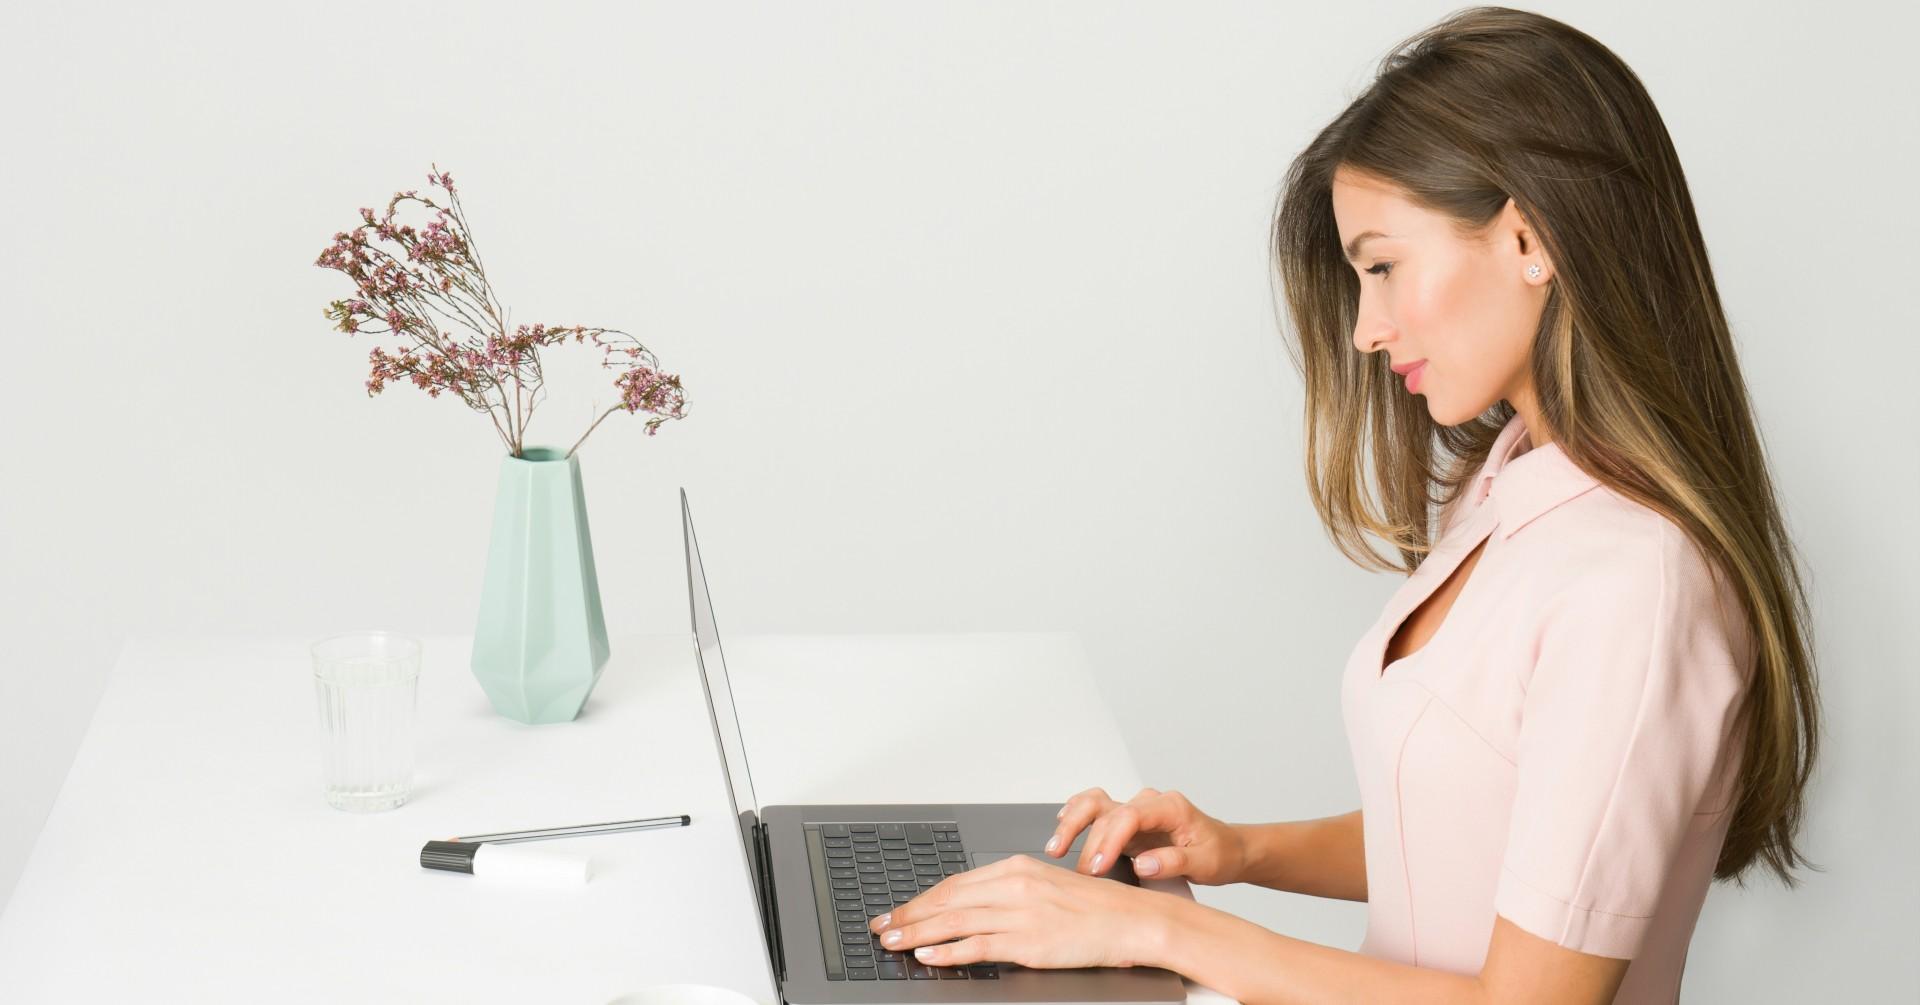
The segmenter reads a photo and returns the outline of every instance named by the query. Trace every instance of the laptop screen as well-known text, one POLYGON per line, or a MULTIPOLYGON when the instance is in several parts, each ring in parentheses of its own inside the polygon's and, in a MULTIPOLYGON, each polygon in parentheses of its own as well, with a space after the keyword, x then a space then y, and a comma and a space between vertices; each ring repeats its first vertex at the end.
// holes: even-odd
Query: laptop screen
POLYGON ((692 620, 698 661, 708 693, 710 708, 723 753, 724 765, 736 813, 758 812, 757 800, 752 785, 738 720, 686 495, 683 488, 681 494, 692 620))
POLYGON ((758 807, 748 769, 744 745, 697 544, 686 494, 681 488, 683 527, 696 658, 701 673, 711 719, 722 754, 722 767, 728 783, 730 803, 733 807, 769 953, 769 970, 777 983, 780 968, 776 965, 778 938, 773 926, 777 924, 771 910, 769 862, 763 862, 757 837, 758 807))

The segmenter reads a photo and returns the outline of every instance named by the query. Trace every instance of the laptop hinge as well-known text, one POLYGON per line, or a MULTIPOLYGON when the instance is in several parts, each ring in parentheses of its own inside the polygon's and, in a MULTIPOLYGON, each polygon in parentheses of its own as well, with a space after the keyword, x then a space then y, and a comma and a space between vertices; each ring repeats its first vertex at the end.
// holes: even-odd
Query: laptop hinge
POLYGON ((773 880, 772 856, 767 824, 758 821, 754 827, 761 878, 761 887, 764 893, 760 907, 764 929, 767 935, 770 955, 773 961, 776 978, 783 983, 786 976, 784 951, 780 928, 776 893, 773 880))

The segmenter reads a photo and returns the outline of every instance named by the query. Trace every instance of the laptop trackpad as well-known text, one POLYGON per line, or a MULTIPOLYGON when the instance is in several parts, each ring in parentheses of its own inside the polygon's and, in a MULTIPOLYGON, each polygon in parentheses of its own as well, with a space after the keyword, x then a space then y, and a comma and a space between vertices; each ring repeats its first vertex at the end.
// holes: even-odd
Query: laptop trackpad
MULTIPOLYGON (((1043 853, 1020 851, 992 852, 974 852, 969 854, 972 868, 979 868, 1001 860, 1019 855, 1026 855, 1043 863, 1070 870, 1075 870, 1079 857, 1077 851, 1070 849, 1068 853, 1057 860, 1043 853)), ((1132 869, 1130 856, 1121 855, 1112 867, 1103 872, 1099 878, 1111 879, 1135 886, 1139 885, 1136 875, 1132 869)))

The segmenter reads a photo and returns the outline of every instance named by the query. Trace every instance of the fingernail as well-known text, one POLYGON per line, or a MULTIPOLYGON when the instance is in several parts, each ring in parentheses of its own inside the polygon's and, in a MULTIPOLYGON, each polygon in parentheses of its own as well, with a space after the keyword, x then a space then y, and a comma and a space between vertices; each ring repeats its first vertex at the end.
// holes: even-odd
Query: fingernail
POLYGON ((938 954, 938 948, 933 946, 923 946, 915 949, 914 953, 917 958, 924 961, 937 958, 938 954))
POLYGON ((891 918, 891 914, 887 913, 876 919, 874 923, 878 928, 884 930, 888 925, 891 918))
POLYGON ((1141 857, 1134 860, 1134 867, 1137 874, 1144 875, 1152 875, 1157 873, 1159 867, 1156 859, 1149 857, 1141 857))
POLYGON ((1056 814, 1056 819, 1059 819, 1063 817, 1066 806, 1064 804, 1056 814))
POLYGON ((1060 841, 1059 835, 1054 835, 1046 844, 1045 849, 1048 853, 1052 853, 1058 848, 1060 841))
POLYGON ((902 932, 897 930, 886 933, 883 940, 890 945, 897 945, 902 939, 902 932))
POLYGON ((1094 873, 1098 872, 1104 859, 1104 853, 1097 853, 1094 857, 1091 863, 1090 871, 1094 873))

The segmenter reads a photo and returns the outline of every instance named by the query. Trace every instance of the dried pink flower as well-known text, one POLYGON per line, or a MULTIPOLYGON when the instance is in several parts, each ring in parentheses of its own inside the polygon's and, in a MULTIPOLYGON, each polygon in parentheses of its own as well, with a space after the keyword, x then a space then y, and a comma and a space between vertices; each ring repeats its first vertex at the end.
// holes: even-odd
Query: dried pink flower
POLYGON ((324 314, 345 333, 400 334, 413 342, 396 357, 375 346, 370 355, 369 397, 380 393, 390 381, 407 380, 433 397, 451 391, 476 410, 486 411, 514 457, 523 454, 525 431, 545 386, 538 351, 572 337, 577 344, 590 337, 605 349, 602 366, 622 371, 614 378, 621 402, 598 417, 568 452, 569 457, 606 416, 620 410, 650 412, 645 432, 651 437, 665 420, 684 418, 684 395, 678 375, 661 372, 652 353, 626 333, 583 326, 520 325, 509 335, 505 315, 488 282, 449 173, 434 167, 427 180, 445 191, 451 203, 445 208, 411 190, 395 193, 380 218, 372 208, 360 208, 361 226, 336 234, 314 263, 346 274, 355 284, 356 297, 331 302, 324 314), (437 213, 422 229, 394 220, 400 202, 415 202, 437 213), (459 323, 474 334, 462 338, 440 329, 437 317, 459 323), (399 256, 370 242, 366 233, 399 246, 399 256), (615 345, 601 340, 603 335, 619 336, 630 345, 615 345))

